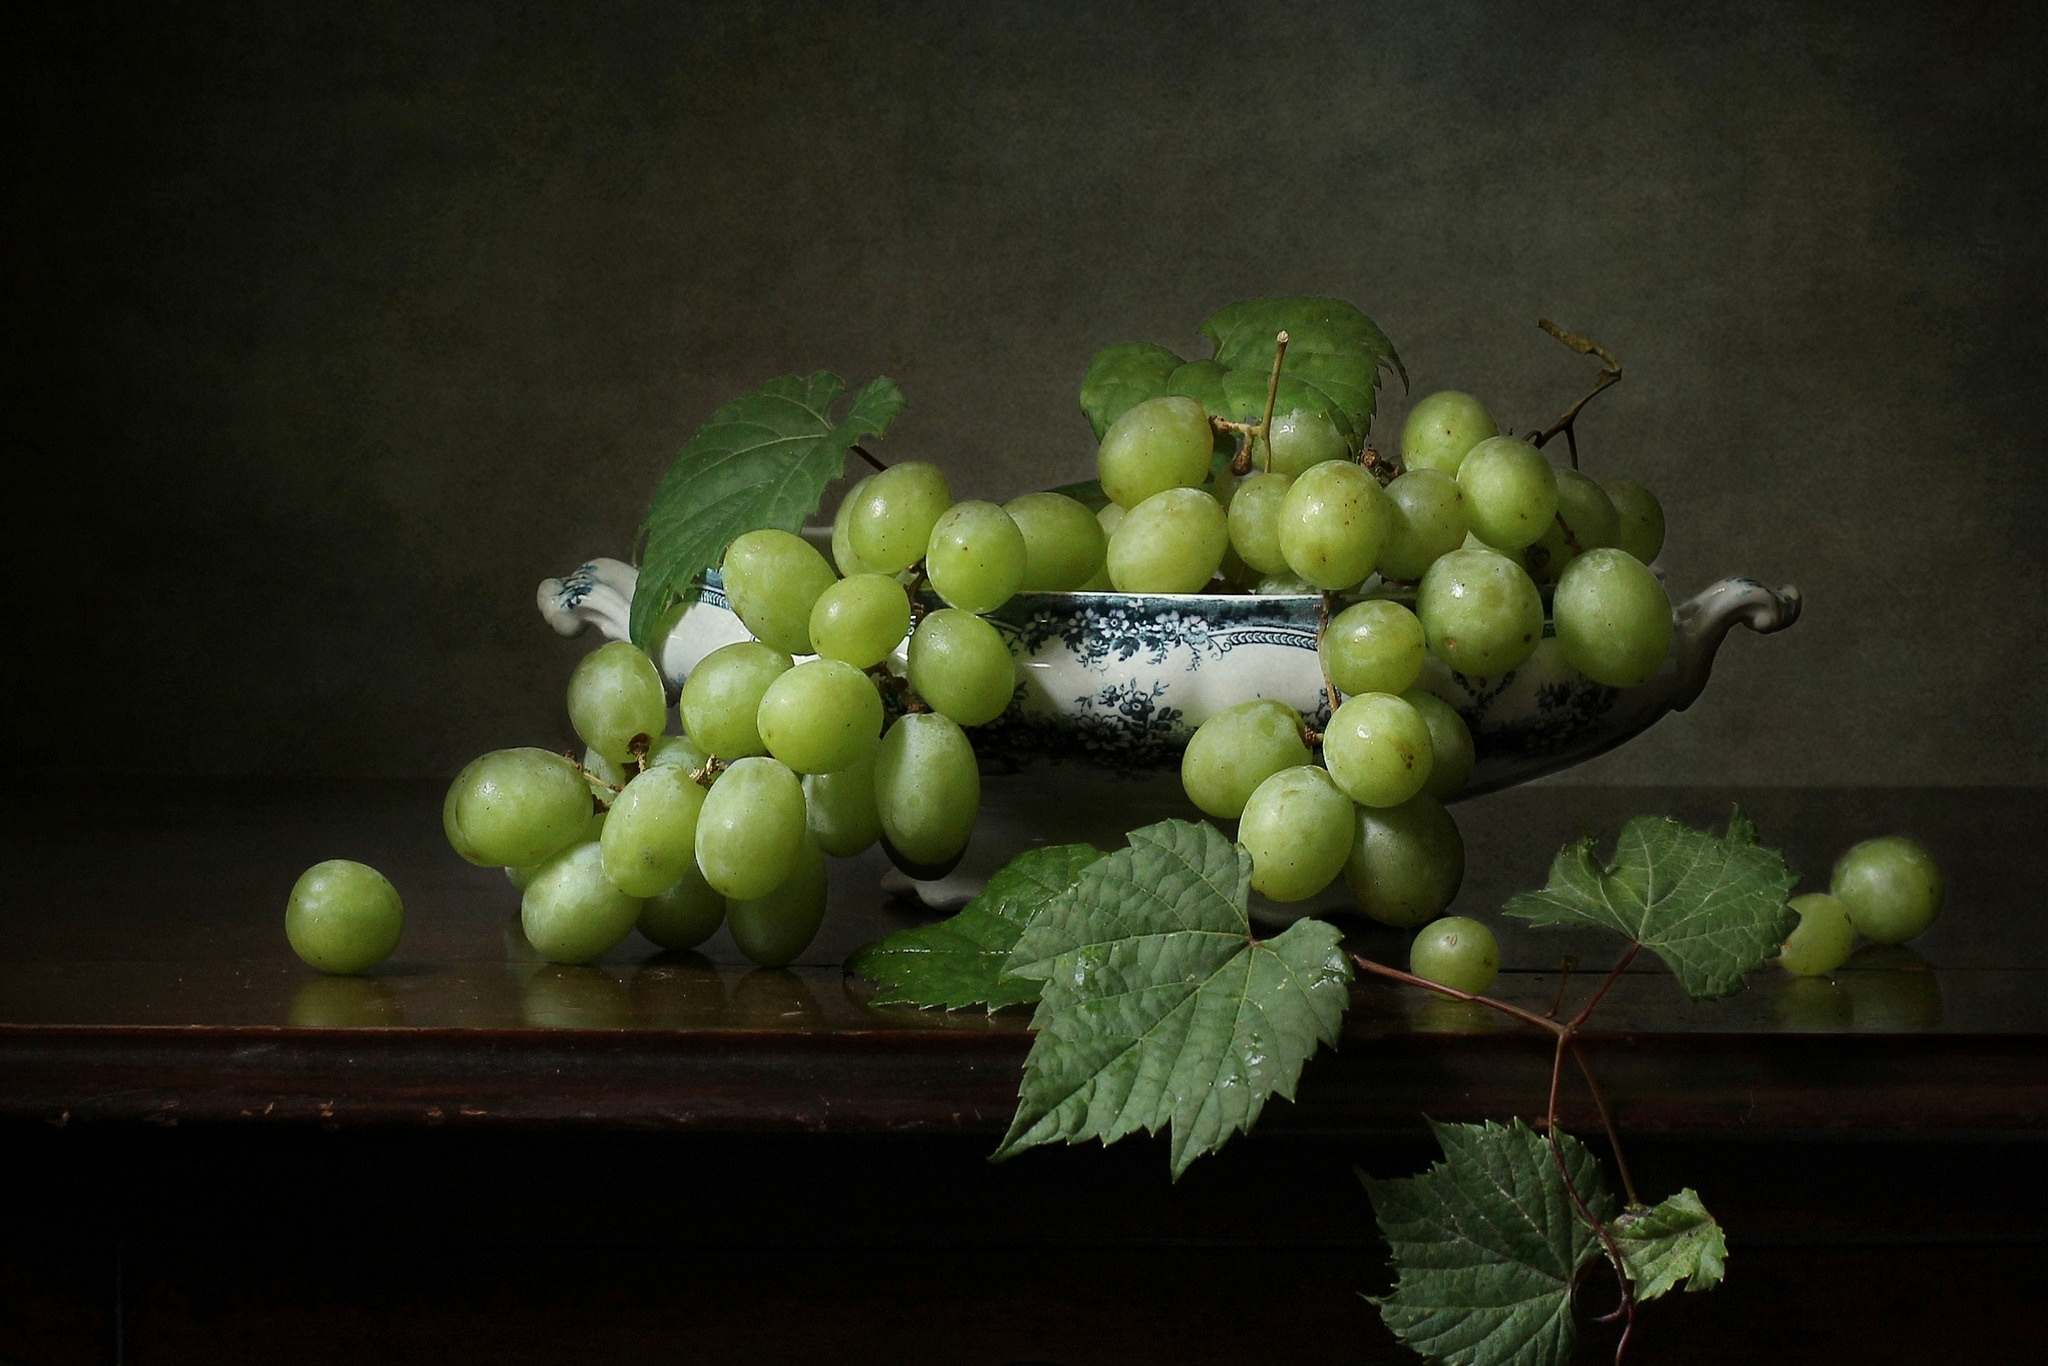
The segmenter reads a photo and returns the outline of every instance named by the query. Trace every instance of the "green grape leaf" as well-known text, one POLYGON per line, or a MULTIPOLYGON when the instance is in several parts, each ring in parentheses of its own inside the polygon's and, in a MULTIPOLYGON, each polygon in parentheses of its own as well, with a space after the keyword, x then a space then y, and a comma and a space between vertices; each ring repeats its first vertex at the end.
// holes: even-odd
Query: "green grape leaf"
POLYGON ((1227 371, 1226 367, 1212 359, 1186 363, 1174 370, 1168 378, 1165 390, 1167 394, 1189 397, 1200 403, 1206 413, 1212 416, 1224 416, 1226 404, 1222 381, 1227 371))
POLYGON ((1215 345, 1215 360, 1233 374, 1225 379, 1226 396, 1233 411, 1222 415, 1243 419, 1261 417, 1270 380, 1276 335, 1284 329, 1289 336, 1276 412, 1308 407, 1334 419, 1354 446, 1361 443, 1371 424, 1382 369, 1391 370, 1407 383, 1406 369, 1383 331, 1354 306, 1341 300, 1321 298, 1277 298, 1240 302, 1221 309, 1203 323, 1199 331, 1215 345), (1290 391, 1289 380, 1300 387, 1290 391))
POLYGON ((1080 406, 1090 421, 1098 442, 1117 417, 1137 403, 1166 394, 1170 376, 1183 365, 1181 358, 1165 348, 1148 343, 1126 343, 1105 348, 1095 354, 1080 388, 1080 406))
MULTIPOLYGON (((1398 1277, 1389 1295, 1372 1300, 1395 1335, 1424 1356, 1455 1366, 1559 1366, 1570 1359, 1576 1337, 1571 1292, 1582 1269, 1602 1252, 1596 1233, 1578 1217, 1545 1137, 1516 1120, 1508 1126, 1431 1123, 1446 1158, 1417 1176, 1380 1182, 1360 1172, 1398 1277)), ((1595 1218, 1607 1219, 1613 1204, 1596 1159, 1570 1135, 1560 1135, 1561 1151, 1573 1184, 1595 1218)))
POLYGON ((1634 1204, 1613 1222, 1611 1228, 1639 1302, 1657 1298, 1684 1280, 1688 1291, 1709 1290, 1724 1277, 1727 1251, 1724 1233, 1692 1189, 1687 1188, 1652 1208, 1634 1204))
POLYGON ((1171 1125, 1170 1166, 1176 1180, 1195 1159, 1251 1126, 1272 1094, 1292 1099, 1301 1068, 1319 1044, 1336 1045, 1352 973, 1333 925, 1304 918, 1270 941, 1253 938, 1248 914, 1250 857, 1209 824, 1170 820, 1131 831, 1129 846, 1089 866, 1070 889, 1033 918, 1009 959, 1009 972, 1043 982, 1015 1118, 995 1157, 999 1160, 1041 1143, 1117 1139, 1171 1125))
POLYGON ((1263 418, 1269 389, 1273 390, 1275 416, 1301 410, 1317 413, 1330 419, 1351 447, 1362 445, 1363 428, 1354 428, 1350 415, 1326 395, 1290 375, 1284 374, 1277 388, 1272 387, 1269 369, 1258 371, 1247 369, 1226 372, 1222 384, 1226 402, 1222 415, 1238 421, 1257 421, 1263 418))
POLYGON ((1536 924, 1567 924, 1608 928, 1654 951, 1669 965, 1687 994, 1698 1000, 1726 995, 1740 988, 1743 975, 1759 967, 1799 921, 1787 903, 1794 881, 1780 852, 1757 845, 1753 825, 1737 807, 1724 837, 1691 829, 1670 818, 1643 816, 1628 821, 1617 842, 1612 866, 1601 868, 1590 836, 1565 848, 1555 857, 1545 889, 1512 897, 1503 911, 1536 924))
POLYGON ((894 933, 861 948, 846 961, 847 970, 876 981, 882 988, 873 1003, 957 1009, 982 1003, 991 1011, 1010 1005, 1034 1003, 1040 996, 1038 980, 1004 975, 1004 965, 1030 919, 1073 885, 1083 870, 1104 855, 1093 846, 1083 843, 1036 848, 1022 853, 991 878, 982 893, 948 920, 894 933))
POLYGON ((846 387, 840 377, 820 371, 807 377, 779 377, 722 406, 684 445, 657 488, 639 532, 643 545, 639 575, 630 610, 629 629, 634 643, 644 645, 658 616, 689 589, 699 574, 718 565, 732 539, 749 531, 773 527, 795 533, 818 507, 827 484, 842 475, 848 450, 865 434, 881 435, 906 404, 895 381, 879 376, 857 393, 844 419, 834 422, 830 411, 846 387))

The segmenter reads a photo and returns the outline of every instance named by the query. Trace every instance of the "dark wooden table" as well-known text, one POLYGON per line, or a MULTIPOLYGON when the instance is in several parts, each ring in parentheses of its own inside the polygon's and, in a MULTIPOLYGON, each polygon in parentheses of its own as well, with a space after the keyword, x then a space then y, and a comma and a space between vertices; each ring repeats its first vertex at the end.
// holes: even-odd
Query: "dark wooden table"
MULTIPOLYGON (((699 954, 662 954, 635 937, 595 968, 537 962, 518 931, 516 894, 498 873, 465 866, 441 843, 437 789, 414 785, 202 784, 97 776, 8 790, 0 926, 0 1146, 9 1207, 0 1221, 0 1362, 429 1360, 986 1361, 1407 1360, 1354 1291, 1384 1285, 1383 1255, 1351 1166, 1396 1175, 1429 1160, 1423 1121, 1540 1113, 1548 1044, 1482 1013, 1378 983, 1358 984, 1341 1049, 1309 1063, 1298 1104, 1274 1102, 1255 1133, 1170 1184, 1161 1143, 1032 1153, 998 1167, 984 1161, 1011 1112, 1028 1019, 875 1008, 838 965, 854 946, 926 914, 880 897, 876 855, 840 866, 824 933, 789 971, 750 970, 722 934, 699 954), (366 979, 324 979, 293 958, 281 932, 284 895, 303 866, 340 855, 379 865, 406 896, 408 931, 396 957, 366 979)), ((1759 789, 1740 794, 1763 834, 1818 889, 1835 854, 1862 836, 1905 830, 1934 848, 1952 878, 1945 916, 1910 950, 1871 954, 1827 984, 1762 973, 1735 999, 1694 1005, 1648 960, 1604 1004, 1590 1050, 1648 1194, 1694 1185, 1730 1230, 1729 1284, 1649 1307, 1632 1361, 2024 1360, 2038 1345, 2025 1305, 2048 1292, 2048 920, 2044 791, 1759 789)), ((1547 788, 1513 790, 1457 808, 1472 856, 1458 910, 1489 917, 1582 829, 1605 839, 1643 810, 1719 824, 1736 793, 1705 789, 1547 788)), ((1583 991, 1615 956, 1603 939, 1505 925, 1502 995, 1543 1009, 1557 992, 1559 957, 1577 955, 1583 991)), ((1353 948, 1404 963, 1404 936, 1348 919, 1353 948)), ((1590 1135, 1594 1116, 1574 1088, 1566 1120, 1590 1135)), ((1600 1360, 1612 1339, 1594 1329, 1580 1356, 1600 1360)))

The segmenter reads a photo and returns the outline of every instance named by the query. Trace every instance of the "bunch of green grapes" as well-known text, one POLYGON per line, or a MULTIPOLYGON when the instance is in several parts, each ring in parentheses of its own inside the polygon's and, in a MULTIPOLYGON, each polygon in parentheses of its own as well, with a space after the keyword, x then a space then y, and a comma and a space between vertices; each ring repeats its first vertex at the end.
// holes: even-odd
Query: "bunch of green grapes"
POLYGON ((1006 505, 953 499, 944 475, 931 464, 901 463, 849 489, 833 524, 833 563, 798 535, 759 529, 733 539, 720 566, 725 596, 753 638, 712 651, 687 676, 672 714, 660 675, 644 651, 622 642, 604 645, 580 662, 568 686, 569 720, 588 748, 581 761, 535 749, 500 750, 472 762, 453 782, 443 808, 448 840, 471 863, 503 866, 521 892, 524 933, 542 957, 569 964, 599 959, 635 929, 663 948, 694 948, 724 924, 745 956, 768 967, 792 962, 814 939, 827 908, 827 857, 849 858, 880 842, 896 865, 921 879, 943 875, 962 855, 978 815, 981 779, 967 731, 1005 712, 1017 686, 1009 646, 985 616, 1023 589, 1075 590, 1102 573, 1107 540, 1093 511, 1062 494, 1029 494, 1006 505), (942 607, 921 600, 926 583, 942 607))

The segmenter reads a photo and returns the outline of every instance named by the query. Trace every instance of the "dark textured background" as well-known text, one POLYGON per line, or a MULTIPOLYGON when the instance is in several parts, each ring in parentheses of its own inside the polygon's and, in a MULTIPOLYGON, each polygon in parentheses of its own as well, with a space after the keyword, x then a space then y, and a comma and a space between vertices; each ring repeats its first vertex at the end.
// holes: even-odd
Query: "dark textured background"
MULTIPOLYGON (((1805 589, 1808 618, 1782 638, 1734 637, 1701 703, 1567 781, 1817 783, 2048 782, 2041 408, 2047 163, 2041 22, 2014 6, 1400 4, 920 6, 315 4, 53 8, 7 36, 10 521, 19 558, 4 744, 11 765, 378 774, 443 772, 491 745, 566 741, 559 689, 583 643, 557 640, 532 610, 533 584, 595 553, 621 554, 668 457, 718 402, 772 374, 817 368, 900 379, 913 402, 887 449, 940 461, 962 495, 1000 496, 1085 474, 1093 448, 1073 394, 1094 347, 1139 338, 1185 347, 1212 307, 1263 293, 1332 293, 1356 301, 1394 337, 1418 386, 1471 388, 1517 428, 1552 418, 1590 371, 1532 327, 1544 315, 1604 340, 1629 370, 1581 424, 1589 465, 1660 489, 1674 525, 1665 561, 1683 590, 1736 570, 1805 589)), ((1393 391, 1376 430, 1388 445, 1410 397, 1393 391)))

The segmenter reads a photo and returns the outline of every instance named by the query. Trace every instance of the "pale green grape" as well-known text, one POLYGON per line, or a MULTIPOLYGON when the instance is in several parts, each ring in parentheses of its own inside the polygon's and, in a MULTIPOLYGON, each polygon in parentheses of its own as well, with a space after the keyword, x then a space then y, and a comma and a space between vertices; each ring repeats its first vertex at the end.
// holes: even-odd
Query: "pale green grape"
POLYGON ((1255 468, 1295 477, 1318 463, 1347 459, 1350 454, 1347 441, 1333 422, 1322 414, 1308 410, 1296 410, 1285 414, 1274 414, 1268 435, 1255 443, 1252 458, 1255 468))
POLYGON ((660 736, 666 728, 667 702, 661 675, 645 653, 626 641, 604 644, 578 662, 567 688, 567 706, 572 726, 585 743, 613 764, 626 763, 634 738, 660 736))
POLYGON ((912 690, 933 709, 961 725, 979 725, 995 719, 1007 708, 1016 688, 1014 661, 1000 633, 988 621, 956 609, 942 609, 928 613, 912 636, 908 653, 908 677, 912 690))
POLYGON ((698 819, 695 842, 696 865, 710 885, 729 898, 743 900, 766 895, 791 874, 806 836, 806 813, 802 783, 795 773, 777 759, 749 756, 730 765, 718 777, 705 800, 698 819))
POLYGON ((1229 507, 1227 521, 1231 545, 1245 564, 1262 576, 1287 573, 1288 567, 1279 542, 1279 515, 1293 476, 1277 473, 1261 473, 1249 476, 1238 485, 1229 507))
POLYGON ((359 862, 336 858, 317 863, 300 875, 289 894, 285 918, 286 935, 295 953, 309 965, 325 973, 357 974, 387 959, 396 947, 402 931, 403 907, 397 890, 379 871, 359 862))
POLYGON ((991 612, 1017 593, 1024 580, 1027 564, 1027 546, 1022 532, 1006 511, 995 503, 967 500, 948 509, 933 527, 925 559, 928 577, 934 590, 951 606, 974 613, 991 612))
POLYGON ((1414 975, 1467 994, 1481 994, 1496 980, 1499 967, 1499 951, 1494 935, 1486 926, 1465 916, 1440 918, 1419 931, 1411 947, 1410 972, 1414 975))
POLYGON ((1398 928, 1415 928, 1438 916, 1451 903, 1461 885, 1465 864, 1464 843, 1455 821, 1438 801, 1425 793, 1397 806, 1377 809, 1359 807, 1353 848, 1344 871, 1346 883, 1360 909, 1373 919, 1398 928))
POLYGON ((883 831, 874 788, 878 745, 848 767, 837 772, 807 775, 803 780, 807 803, 807 823, 812 836, 826 853, 839 858, 855 856, 875 844, 883 831))
POLYGON ((875 746, 883 724, 883 706, 874 681, 853 665, 834 659, 813 659, 778 676, 762 697, 758 717, 759 731, 770 753, 798 773, 828 773, 849 767, 875 746))
POLYGON ((1619 516, 1610 498, 1598 484, 1574 470, 1558 470, 1558 511, 1551 524, 1537 541, 1523 551, 1524 566, 1539 583, 1554 583, 1574 556, 1592 549, 1616 546, 1619 533, 1619 516))
POLYGON ((1084 583, 1079 591, 1106 592, 1115 590, 1107 565, 1107 547, 1109 539, 1125 515, 1125 509, 1112 501, 1096 511, 1095 515, 1104 538, 1104 560, 1100 568, 1084 583))
POLYGON ((1430 729, 1418 710, 1398 696, 1381 692, 1365 692, 1347 699, 1335 712, 1324 730, 1323 753, 1330 776, 1341 790, 1360 805, 1379 808, 1401 805, 1422 791, 1431 771, 1433 747, 1430 729))
POLYGON ((1098 451, 1098 477, 1106 496, 1128 510, 1167 488, 1193 488, 1208 479, 1214 439, 1207 415, 1194 399, 1171 395, 1138 403, 1117 418, 1105 433, 1098 451))
POLYGON ((1889 836, 1863 841, 1846 852, 1834 866, 1830 894, 1842 903, 1857 931, 1877 944, 1900 944, 1925 930, 1941 912, 1945 883, 1939 867, 1925 848, 1904 836, 1889 836))
POLYGON ((1777 962, 1787 971, 1803 977, 1812 977, 1832 972, 1846 961, 1854 948, 1856 932, 1847 907, 1832 895, 1814 893, 1791 898, 1788 906, 1800 915, 1800 921, 1781 946, 1777 962))
POLYGON ((689 773, 704 768, 711 755, 686 735, 662 736, 651 744, 646 757, 646 764, 648 768, 674 766, 689 773))
POLYGON ((452 844, 465 859, 481 865, 526 867, 544 862, 580 838, 589 824, 593 808, 590 792, 576 765, 564 756, 533 748, 497 750, 472 762, 457 777, 444 804, 444 824, 452 844))
POLYGON ((831 559, 842 577, 851 577, 860 574, 874 572, 860 557, 852 546, 851 531, 853 515, 872 477, 868 476, 856 482, 844 495, 835 511, 831 541, 831 559))
POLYGON ((1490 677, 1510 672, 1530 656, 1542 636, 1544 616, 1540 593, 1519 562, 1487 548, 1462 548, 1440 557, 1425 574, 1418 589, 1416 608, 1430 651, 1454 670, 1471 677, 1490 677))
POLYGON ((1212 497, 1198 488, 1169 488, 1132 507, 1119 523, 1108 544, 1107 561, 1110 578, 1118 591, 1133 593, 1191 593, 1200 591, 1216 573, 1229 542, 1227 515, 1212 497))
POLYGON ((1025 538, 1026 567, 1020 591, 1077 591, 1106 568, 1107 535, 1096 515, 1076 499, 1052 492, 1027 493, 1002 505, 1025 538))
POLYGON ((759 898, 727 900, 726 919, 734 943, 747 958, 764 967, 780 967, 795 960, 812 941, 822 923, 828 900, 828 874, 824 855, 816 843, 806 837, 798 853, 794 870, 779 886, 759 898))
POLYGON ((790 655, 754 640, 725 645, 705 656, 689 674, 681 690, 679 705, 684 730, 699 746, 726 760, 763 754, 767 750, 757 727, 760 702, 772 682, 794 665, 790 655))
POLYGON ((1652 564, 1660 553, 1665 537, 1665 517, 1660 503, 1647 488, 1631 480, 1611 480, 1603 486, 1617 510, 1619 527, 1616 545, 1646 565, 1652 564))
POLYGON ((791 655, 812 653, 809 620, 818 597, 838 579, 825 557, 800 537, 775 528, 747 532, 734 540, 726 551, 721 571, 728 604, 758 641, 791 655))
POLYGON ((1401 694, 1422 716, 1430 731, 1433 755, 1430 776, 1423 789, 1424 793, 1442 802, 1450 800, 1460 792, 1470 777, 1476 762, 1474 742, 1466 722, 1449 702, 1423 689, 1412 689, 1401 694))
POLYGON ((1312 467, 1297 477, 1284 498, 1279 516, 1278 537, 1288 568, 1321 590, 1342 590, 1355 586, 1375 569, 1391 518, 1389 499, 1374 477, 1357 463, 1333 460, 1312 467))
POLYGON ((568 964, 593 962, 618 945, 632 931, 641 911, 642 900, 623 892, 604 875, 600 845, 583 842, 549 860, 525 889, 522 900, 522 924, 527 940, 541 956, 552 962, 568 964))
POLYGON ((1374 598, 1351 605, 1329 621, 1317 646, 1331 681, 1341 693, 1401 693, 1408 689, 1418 676, 1426 656, 1426 640, 1420 620, 1401 603, 1374 598))
POLYGON ((1438 391, 1417 402, 1406 417, 1400 441, 1401 462, 1407 470, 1431 469, 1455 477, 1466 454, 1480 441, 1497 436, 1499 427, 1478 399, 1461 391, 1438 391))
POLYGON ((1385 487, 1391 505, 1387 536, 1381 552, 1379 570, 1384 578, 1407 582, 1419 580, 1436 558, 1462 545, 1468 531, 1463 493, 1455 479, 1437 470, 1425 468, 1408 471, 1385 487))
POLYGON ((689 866, 673 884, 647 898, 641 908, 636 926, 643 936, 661 948, 675 950, 694 948, 709 939, 724 921, 727 901, 705 879, 692 858, 689 866))
POLYGON ((1578 555, 1566 566, 1553 596, 1552 615, 1556 637, 1571 665, 1596 681, 1617 688, 1636 686, 1658 672, 1669 650, 1674 632, 1673 610, 1662 585, 1646 567, 1623 551, 1607 547, 1578 555))
POLYGON ((843 661, 858 669, 869 669, 889 656, 903 640, 910 628, 911 607, 904 586, 891 576, 869 572, 850 575, 827 588, 815 602, 809 624, 810 636, 816 653, 825 658, 843 661))
POLYGON ((1254 890, 1276 901, 1296 901, 1311 897, 1328 886, 1344 868, 1355 834, 1354 806, 1322 768, 1306 765, 1281 770, 1264 780, 1248 797, 1240 820, 1238 838, 1253 858, 1251 881, 1254 890))
POLYGON ((1468 526, 1484 543, 1503 550, 1518 550, 1535 543, 1552 524, 1558 507, 1557 474, 1533 444, 1515 437, 1492 437, 1476 445, 1459 464, 1457 478, 1464 495, 1468 526))
POLYGON ((667 765, 649 768, 628 783, 613 804, 599 840, 605 876, 622 891, 634 897, 649 897, 674 883, 693 864, 695 829, 707 793, 682 767, 667 765))
POLYGON ((1197 729, 1184 752, 1181 767, 1183 787, 1190 800, 1207 814, 1223 819, 1239 818, 1252 792, 1267 778, 1282 770, 1307 765, 1311 758, 1302 737, 1302 718, 1293 708, 1273 699, 1251 699, 1209 717, 1197 729))
POLYGON ((934 876, 950 867, 967 845, 979 809, 980 777, 971 744, 957 724, 938 713, 915 713, 900 718, 883 737, 875 765, 875 793, 883 834, 893 858, 934 876))
POLYGON ((848 496, 855 505, 849 519, 849 539, 852 550, 870 571, 893 574, 908 568, 926 553, 933 527, 953 502, 949 485, 942 472, 926 462, 904 462, 867 478, 860 487, 858 499, 848 496))
MULTIPOLYGON (((608 804, 639 767, 630 760, 625 764, 614 763, 593 748, 586 748, 580 762, 593 789, 593 794, 599 802, 608 804)), ((656 741, 650 739, 649 753, 656 741)))

